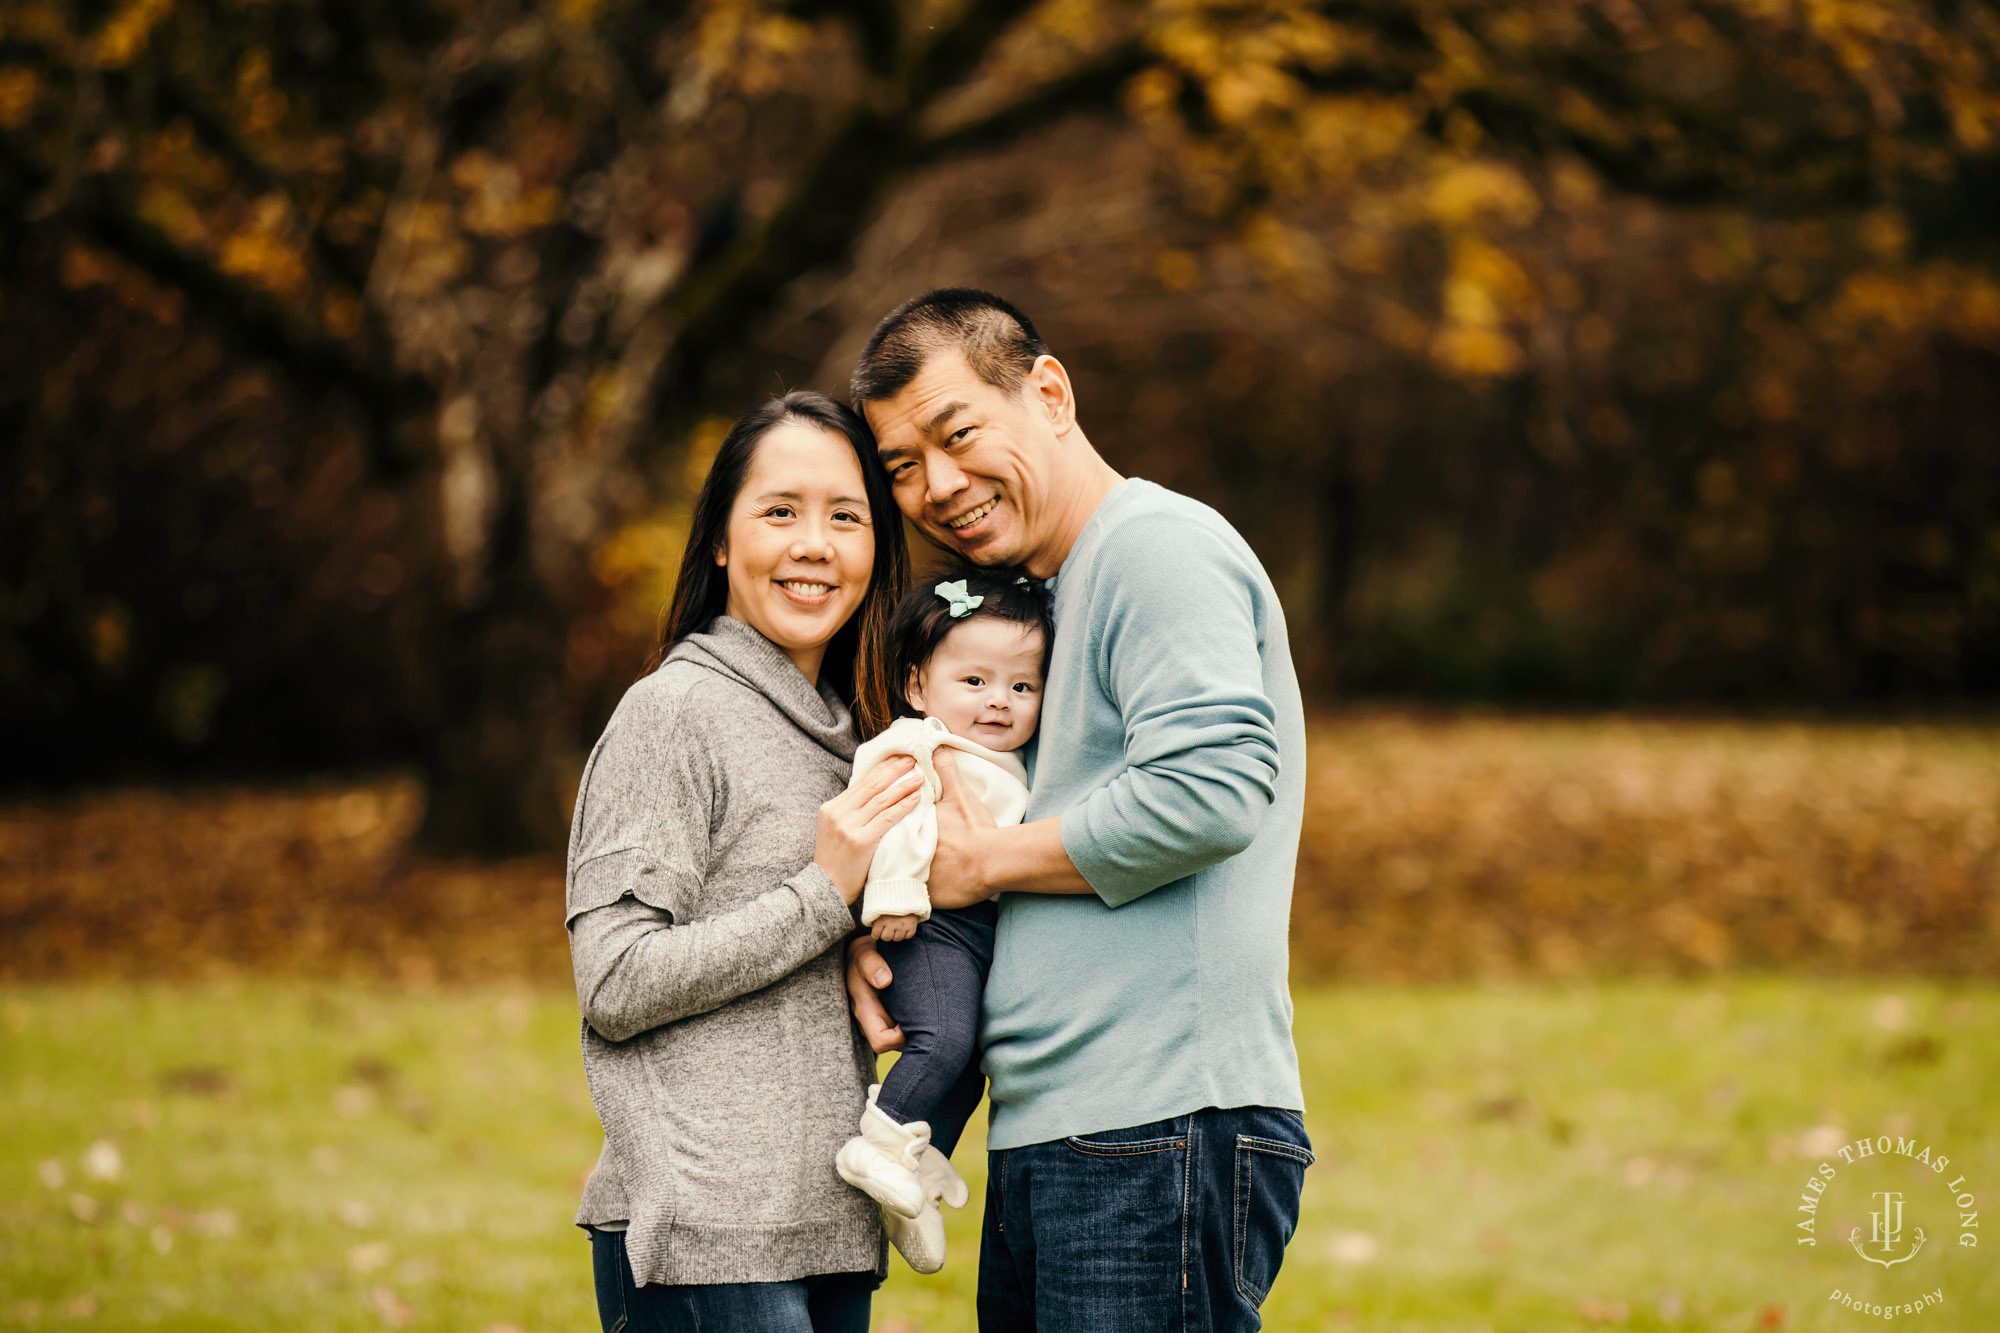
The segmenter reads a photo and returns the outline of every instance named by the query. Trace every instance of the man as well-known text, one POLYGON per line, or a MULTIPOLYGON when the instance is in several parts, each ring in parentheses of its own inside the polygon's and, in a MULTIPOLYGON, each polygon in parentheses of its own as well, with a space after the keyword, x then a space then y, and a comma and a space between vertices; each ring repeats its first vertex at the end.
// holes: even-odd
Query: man
MULTIPOLYGON (((1280 602, 1241 535, 1208 506, 1110 469, 1080 428, 1070 379, 1023 314, 990 293, 952 289, 921 296, 890 314, 873 334, 852 376, 853 403, 868 416, 902 513, 935 543, 982 564, 1019 565, 1052 583, 1056 629, 1026 822, 1001 829, 947 772, 930 887, 934 906, 960 907, 1004 892, 981 1024, 993 1115, 978 1295, 984 1330, 1251 1330, 1294 1227, 1309 1150, 1291 1024, 1286 931, 1303 802, 1304 722, 1280 602)), ((900 1043, 873 989, 889 980, 882 958, 863 940, 851 949, 849 985, 862 1028, 878 1051, 900 1043)))

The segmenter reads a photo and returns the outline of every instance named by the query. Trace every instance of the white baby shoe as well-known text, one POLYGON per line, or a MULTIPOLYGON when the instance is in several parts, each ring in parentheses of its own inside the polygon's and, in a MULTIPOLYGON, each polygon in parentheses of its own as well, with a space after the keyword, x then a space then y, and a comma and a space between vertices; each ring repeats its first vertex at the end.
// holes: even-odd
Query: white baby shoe
POLYGON ((956 1170, 948 1158, 934 1146, 927 1145, 918 1161, 917 1173, 928 1198, 957 1209, 963 1208, 969 1199, 969 1187, 956 1170))
POLYGON ((934 1202, 927 1198, 924 1205, 915 1218, 906 1218, 884 1207, 879 1210, 889 1239, 914 1272, 921 1274, 935 1273, 943 1267, 946 1255, 946 1239, 943 1219, 934 1202))
MULTIPOLYGON (((930 1196, 919 1172, 929 1144, 929 1126, 922 1121, 900 1124, 876 1106, 880 1084, 870 1086, 867 1104, 859 1120, 860 1133, 846 1142, 836 1153, 835 1167, 842 1178, 877 1201, 886 1213, 917 1220, 930 1196)), ((937 1251, 938 1263, 942 1264, 942 1234, 940 1229, 937 1251)))

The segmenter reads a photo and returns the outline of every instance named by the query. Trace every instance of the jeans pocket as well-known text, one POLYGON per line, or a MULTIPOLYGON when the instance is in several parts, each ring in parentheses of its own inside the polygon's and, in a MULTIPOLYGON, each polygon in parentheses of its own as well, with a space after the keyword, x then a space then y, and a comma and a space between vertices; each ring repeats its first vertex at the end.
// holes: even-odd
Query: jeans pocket
POLYGON ((1308 1148, 1274 1139, 1242 1134, 1236 1135, 1233 1276, 1239 1294, 1254 1307, 1260 1306, 1280 1269, 1286 1246, 1296 1228, 1305 1171, 1315 1158, 1308 1148))

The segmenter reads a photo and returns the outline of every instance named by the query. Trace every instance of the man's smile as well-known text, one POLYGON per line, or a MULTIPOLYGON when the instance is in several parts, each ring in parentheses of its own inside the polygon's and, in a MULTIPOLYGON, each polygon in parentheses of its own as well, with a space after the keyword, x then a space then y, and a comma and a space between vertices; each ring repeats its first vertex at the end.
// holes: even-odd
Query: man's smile
POLYGON ((999 501, 999 497, 995 496, 974 509, 953 518, 944 520, 944 526, 956 532, 963 531, 976 524, 992 511, 999 501))

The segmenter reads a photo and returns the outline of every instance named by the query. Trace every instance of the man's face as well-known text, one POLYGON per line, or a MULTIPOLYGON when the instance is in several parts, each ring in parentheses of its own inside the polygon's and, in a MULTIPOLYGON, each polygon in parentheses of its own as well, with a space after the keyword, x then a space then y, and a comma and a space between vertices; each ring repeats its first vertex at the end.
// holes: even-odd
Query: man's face
POLYGON ((980 379, 957 348, 938 351, 903 390, 891 398, 863 404, 901 512, 931 541, 981 565, 1058 565, 1035 557, 1052 545, 1050 489, 1061 444, 1056 416, 1037 399, 1038 375, 1033 373, 1018 393, 1008 394, 980 379))

